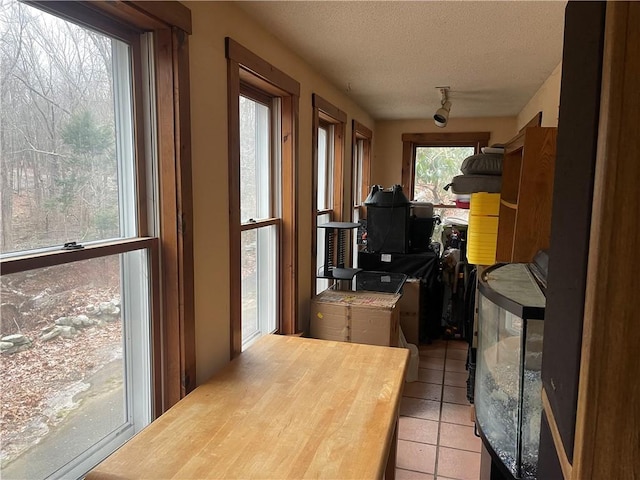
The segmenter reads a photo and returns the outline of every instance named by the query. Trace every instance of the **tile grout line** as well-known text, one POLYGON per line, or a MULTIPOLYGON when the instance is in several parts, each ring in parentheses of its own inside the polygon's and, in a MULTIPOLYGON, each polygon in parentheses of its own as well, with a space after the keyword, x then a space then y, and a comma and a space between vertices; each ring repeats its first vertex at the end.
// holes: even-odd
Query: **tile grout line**
POLYGON ((438 428, 436 442, 436 447, 434 467, 434 480, 437 479, 439 452, 440 435, 443 404, 444 388, 445 375, 446 369, 447 356, 448 346, 448 340, 445 345, 445 349, 441 380, 440 399, 438 421, 438 428))

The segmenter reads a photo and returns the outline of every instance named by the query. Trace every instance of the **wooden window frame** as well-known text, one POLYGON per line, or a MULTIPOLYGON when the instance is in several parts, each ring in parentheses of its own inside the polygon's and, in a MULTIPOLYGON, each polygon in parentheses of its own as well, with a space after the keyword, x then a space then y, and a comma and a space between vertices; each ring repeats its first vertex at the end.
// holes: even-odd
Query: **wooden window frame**
MULTIPOLYGON (((403 149, 402 158, 402 186, 403 190, 409 199, 413 201, 414 195, 415 167, 416 147, 434 147, 443 146, 475 147, 475 154, 480 153, 480 149, 487 146, 490 136, 490 132, 455 132, 453 133, 408 133, 402 134, 403 149)), ((445 207, 452 208, 456 208, 455 205, 445 207)))
POLYGON ((242 83, 281 100, 281 152, 282 158, 280 251, 280 288, 278 334, 294 334, 297 330, 297 312, 298 304, 297 291, 298 235, 297 231, 298 217, 298 120, 300 84, 292 78, 232 39, 226 36, 225 45, 227 65, 229 201, 230 306, 230 357, 234 358, 241 353, 242 345, 241 318, 242 307, 240 266, 241 262, 240 169, 239 97, 242 83))
POLYGON ((148 156, 144 149, 145 122, 141 101, 143 94, 141 61, 133 61, 134 113, 135 117, 139 230, 137 239, 109 242, 79 251, 56 251, 52 256, 39 254, 2 258, 2 274, 78 261, 121 252, 122 248, 131 250, 140 249, 139 241, 150 249, 152 258, 152 347, 153 417, 157 418, 195 387, 195 330, 194 311, 192 205, 190 126, 189 58, 188 35, 191 31, 191 11, 178 2, 115 1, 107 2, 78 1, 74 2, 30 2, 45 11, 124 40, 131 44, 134 57, 140 55, 139 36, 145 32, 154 32, 155 82, 157 125, 157 148, 160 224, 156 239, 144 238, 150 234, 146 218, 145 189, 147 179, 143 159, 148 156))
POLYGON ((312 97, 313 116, 312 121, 312 206, 311 210, 312 226, 312 264, 311 297, 315 296, 317 253, 317 216, 324 214, 331 213, 331 221, 342 221, 343 217, 345 142, 345 137, 347 114, 320 96, 314 93, 312 97), (317 193, 318 189, 318 130, 322 124, 330 124, 333 128, 334 145, 333 156, 333 188, 332 209, 318 211, 317 193))
MULTIPOLYGON (((363 155, 361 184, 362 198, 356 198, 357 190, 352 191, 352 204, 354 211, 357 207, 360 213, 360 218, 364 218, 366 211, 364 207, 364 202, 368 195, 371 184, 370 174, 371 170, 371 159, 373 132, 368 128, 354 119, 352 122, 352 179, 355 174, 358 160, 356 156, 357 151, 356 147, 358 140, 364 140, 363 145, 363 155)), ((352 189, 355 185, 352 180, 352 189)))

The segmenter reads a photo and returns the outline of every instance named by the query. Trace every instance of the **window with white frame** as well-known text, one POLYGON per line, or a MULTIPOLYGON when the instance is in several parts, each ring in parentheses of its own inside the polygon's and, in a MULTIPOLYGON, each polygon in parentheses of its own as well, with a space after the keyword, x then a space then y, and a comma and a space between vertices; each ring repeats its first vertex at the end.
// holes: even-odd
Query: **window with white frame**
POLYGON ((297 159, 297 123, 300 86, 298 82, 227 36, 225 46, 228 70, 229 170, 229 225, 230 247, 230 326, 231 358, 237 356, 256 339, 268 333, 292 334, 297 331, 297 159))
MULTIPOLYGON (((322 122, 318 128, 317 133, 317 177, 318 181, 317 196, 317 207, 316 226, 321 225, 332 221, 333 211, 333 206, 334 178, 333 174, 334 168, 334 126, 328 123, 322 122)), ((320 273, 322 271, 325 260, 325 229, 317 228, 317 242, 316 271, 320 273)), ((316 278, 316 292, 320 292, 328 288, 330 284, 329 280, 322 278, 316 278)))
POLYGON ((239 99, 240 115, 240 194, 241 236, 242 296, 242 350, 261 336, 275 331, 277 327, 279 264, 278 260, 280 196, 279 169, 280 157, 274 150, 279 130, 278 117, 278 99, 245 89, 239 99))
MULTIPOLYGON (((2 409, 0 415, 2 478, 78 478, 148 424, 153 418, 152 364, 152 279, 157 261, 157 239, 140 236, 156 216, 154 202, 141 209, 142 196, 138 189, 141 163, 137 156, 136 123, 132 65, 142 62, 142 51, 152 55, 150 37, 115 36, 82 26, 12 0, 3 3, 0 11, 3 33, 1 173, 2 181, 1 291, 2 303, 0 383, 2 387, 2 409), (139 216, 142 209, 149 217, 139 216)), ((149 164, 146 174, 153 178, 154 171, 149 164)))

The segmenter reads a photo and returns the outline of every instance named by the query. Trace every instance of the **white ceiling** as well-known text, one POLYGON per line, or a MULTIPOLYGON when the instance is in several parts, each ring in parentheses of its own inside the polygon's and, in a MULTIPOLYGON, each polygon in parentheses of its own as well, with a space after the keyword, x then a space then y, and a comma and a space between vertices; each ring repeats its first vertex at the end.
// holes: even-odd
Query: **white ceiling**
POLYGON ((431 116, 441 101, 438 86, 451 86, 451 117, 514 116, 521 110, 561 60, 565 1, 248 1, 237 3, 276 37, 285 43, 316 70, 349 95, 376 119, 413 119, 431 116))

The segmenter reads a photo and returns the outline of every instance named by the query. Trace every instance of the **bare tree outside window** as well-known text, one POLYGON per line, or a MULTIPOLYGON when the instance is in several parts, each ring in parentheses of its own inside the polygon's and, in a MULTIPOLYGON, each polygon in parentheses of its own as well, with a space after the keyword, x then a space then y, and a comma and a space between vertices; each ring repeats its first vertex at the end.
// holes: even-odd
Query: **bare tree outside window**
POLYGON ((113 64, 111 39, 16 2, 4 0, 0 5, 0 79, 1 139, 2 233, 0 237, 0 251, 4 253, 55 245, 70 241, 87 241, 118 236, 118 210, 117 169, 114 150, 115 144, 113 64))
POLYGON ((467 222, 469 213, 467 209, 455 208, 456 195, 450 191, 443 188, 451 182, 453 177, 461 174, 460 167, 465 159, 475 153, 474 147, 436 146, 421 146, 416 148, 415 157, 415 172, 414 201, 433 203, 436 207, 435 212, 440 218, 442 223, 436 226, 432 237, 433 241, 441 242, 441 236, 444 224, 449 223, 458 224, 467 222))
POLYGON ((453 177, 461 174, 460 168, 465 158, 474 154, 474 147, 445 147, 416 147, 414 200, 422 202, 429 202, 435 205, 455 205, 455 195, 450 191, 443 190, 445 186, 450 183, 453 177))
POLYGON ((102 459, 151 420, 149 281, 149 251, 146 247, 100 256, 86 260, 67 260, 66 264, 33 268, 44 258, 59 252, 65 242, 112 244, 138 236, 134 146, 131 45, 13 0, 0 0, 0 177, 1 186, 0 256, 11 261, 16 253, 34 258, 35 250, 42 249, 34 264, 0 276, 1 313, 0 332, 0 429, 2 437, 0 456, 0 477, 7 478, 81 477, 100 454, 102 459))

